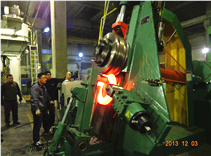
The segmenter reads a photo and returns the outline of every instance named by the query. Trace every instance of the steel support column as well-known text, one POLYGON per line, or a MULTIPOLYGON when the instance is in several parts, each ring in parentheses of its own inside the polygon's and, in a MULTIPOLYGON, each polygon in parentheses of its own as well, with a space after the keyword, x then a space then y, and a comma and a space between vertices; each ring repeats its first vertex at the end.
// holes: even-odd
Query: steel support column
POLYGON ((52 47, 52 73, 53 77, 64 77, 67 71, 67 55, 66 30, 66 2, 64 1, 50 1, 51 15, 51 29, 52 47))

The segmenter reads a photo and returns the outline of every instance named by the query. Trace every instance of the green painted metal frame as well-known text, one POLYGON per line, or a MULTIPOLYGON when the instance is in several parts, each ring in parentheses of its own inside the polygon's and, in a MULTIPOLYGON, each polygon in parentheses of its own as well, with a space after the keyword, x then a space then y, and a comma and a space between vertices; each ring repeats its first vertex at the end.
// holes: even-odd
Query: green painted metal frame
MULTIPOLYGON (((84 152, 81 152, 81 155, 100 155, 104 154, 109 156, 116 155, 124 155, 122 156, 131 155, 152 155, 156 153, 156 155, 164 155, 158 153, 164 149, 165 141, 168 137, 170 135, 174 136, 174 132, 170 134, 171 128, 169 124, 171 120, 165 96, 164 87, 162 84, 155 86, 151 86, 145 81, 147 78, 154 79, 160 79, 161 77, 159 61, 158 57, 157 40, 156 41, 157 36, 155 26, 155 21, 157 20, 157 16, 152 7, 152 2, 144 1, 137 5, 134 6, 129 27, 129 32, 126 39, 130 46, 129 51, 127 64, 124 70, 129 73, 129 80, 136 86, 130 91, 123 90, 126 96, 134 103, 138 102, 150 115, 153 122, 152 131, 150 134, 142 134, 130 128, 130 126, 121 119, 123 115, 116 116, 114 120, 113 131, 111 139, 111 142, 105 142, 98 144, 90 145, 88 151, 84 152), (144 23, 140 22, 149 15, 148 22, 144 23), (144 57, 143 62, 148 66, 143 67, 140 61, 144 57), (140 71, 140 66, 137 69, 137 64, 141 65, 141 74, 140 71), (96 149, 101 151, 93 153, 96 149)), ((86 88, 78 88, 72 89, 73 96, 79 101, 78 108, 74 125, 66 129, 75 136, 75 141, 87 141, 91 139, 88 132, 86 131, 90 129, 90 123, 91 113, 94 96, 98 73, 97 69, 89 68, 87 71, 85 80, 83 84, 86 88)), ((178 31, 178 33, 185 48, 190 48, 189 43, 182 30, 178 20, 175 15, 165 10, 161 13, 163 18, 172 21, 168 18, 173 18, 173 22, 171 22, 178 31)), ((64 138, 63 148, 56 154, 67 155, 72 155, 77 147, 70 145, 64 138)), ((203 136, 203 131, 193 135, 193 139, 203 136)), ((114 101, 116 106, 118 106, 119 111, 125 112, 125 108, 119 108, 120 103, 114 101)), ((186 61, 189 62, 191 58, 191 53, 186 55, 186 61)), ((192 71, 192 64, 188 64, 186 69, 192 71)), ((180 139, 187 139, 191 140, 191 136, 187 136, 187 138, 184 137, 180 139)), ((193 125, 192 119, 189 124, 193 125)), ((191 83, 190 85, 188 89, 191 89, 191 83)), ((182 148, 183 151, 186 148, 182 148)))
POLYGON ((205 143, 206 140, 205 135, 205 131, 202 129, 197 129, 197 131, 189 131, 182 127, 176 125, 172 127, 172 128, 162 144, 158 144, 156 148, 154 148, 151 154, 152 156, 156 155, 157 156, 168 156, 172 154, 177 155, 178 155, 185 152, 190 150, 201 145, 205 143), (192 145, 191 142, 194 142, 192 145), (174 143, 172 143, 173 142, 174 140, 174 143), (171 140, 171 143, 170 142, 171 140))
POLYGON ((78 146, 77 141, 81 142, 79 141, 89 142, 90 138, 89 134, 87 132, 90 128, 90 122, 92 109, 95 90, 96 85, 97 81, 98 70, 94 68, 88 68, 87 70, 86 77, 82 85, 86 86, 84 87, 86 88, 72 88, 71 90, 73 97, 75 97, 78 101, 78 108, 74 124, 76 127, 75 129, 73 125, 71 128, 68 128, 68 131, 72 134, 74 135, 75 142, 73 146, 73 148, 75 151, 77 147, 75 146, 78 146))
MULTIPOLYGON (((211 80, 211 51, 206 54, 206 62, 198 61, 194 60, 193 62, 194 72, 195 77, 194 80, 194 92, 193 92, 195 112, 194 116, 196 125, 201 128, 205 129, 206 133, 206 143, 211 144, 211 133, 210 135, 211 127, 211 115, 210 117, 211 111, 211 101, 205 98, 206 96, 209 97, 210 97, 211 93, 211 84, 209 84, 211 80)), ((207 43, 207 47, 211 48, 211 26, 209 26, 206 31, 207 31, 206 35, 207 43)))
POLYGON ((165 116, 168 122, 171 120, 168 110, 168 106, 165 98, 165 94, 163 86, 161 85, 157 87, 151 86, 145 81, 147 78, 154 79, 160 79, 161 77, 160 69, 160 65, 158 57, 157 40, 156 41, 157 36, 155 28, 154 18, 154 14, 153 9, 151 3, 153 2, 145 1, 146 2, 141 2, 140 6, 136 6, 135 5, 132 15, 131 20, 129 27, 129 31, 127 41, 129 43, 131 52, 132 50, 132 56, 131 61, 127 60, 131 65, 129 71, 130 76, 130 80, 138 87, 132 91, 134 91, 146 98, 150 97, 159 104, 157 105, 154 103, 152 104, 159 108, 157 109, 165 116), (141 20, 149 15, 149 22, 141 25, 141 20), (137 21, 137 26, 135 30, 132 26, 134 20, 137 21), (145 66, 141 65, 141 67, 139 65, 142 58, 143 58, 145 66), (142 72, 139 73, 140 67, 142 72), (145 57, 147 56, 147 62, 145 57), (139 74, 142 76, 140 78, 139 74), (143 91, 143 87, 144 89, 146 91, 143 91), (139 7, 140 8, 135 8, 135 7, 139 7), (156 95, 153 93, 157 93, 156 95), (148 64, 148 68, 147 65, 145 65, 148 64), (144 68, 144 73, 143 70, 144 68))
MULTIPOLYGON (((163 142, 171 127, 167 125, 168 119, 166 122, 166 118, 152 107, 154 106, 149 104, 151 103, 149 102, 148 102, 142 98, 134 92, 128 91, 123 89, 119 91, 115 94, 113 98, 114 102, 113 106, 119 117, 127 123, 126 128, 126 130, 124 136, 124 150, 126 151, 130 151, 130 153, 134 153, 134 151, 141 153, 147 154, 147 155, 155 148, 157 144, 163 142), (150 119, 154 125, 153 124, 152 131, 148 134, 142 134, 138 131, 134 130, 129 126, 129 122, 134 114, 140 111, 148 112, 151 116, 150 119), (130 113, 127 115, 128 111, 130 113), (140 140, 144 140, 145 141, 140 141, 140 140)), ((117 124, 116 121, 115 124, 117 124)))
MULTIPOLYGON (((119 139, 120 136, 124 136, 124 141, 120 139, 124 143, 117 142, 117 144, 122 144, 122 147, 117 147, 119 151, 124 150, 123 155, 130 155, 135 153, 144 154, 149 154, 157 144, 162 142, 165 138, 171 127, 167 124, 171 121, 165 96, 163 85, 155 86, 151 86, 145 81, 147 78, 154 79, 160 79, 161 77, 159 61, 158 57, 157 40, 156 41, 157 36, 155 28, 155 20, 157 17, 153 10, 152 6, 152 2, 147 1, 143 2, 140 2, 140 5, 136 5, 134 6, 129 26, 128 34, 126 40, 130 46, 127 63, 127 68, 125 69, 129 74, 129 79, 136 87, 130 91, 124 91, 128 97, 134 97, 135 94, 138 99, 133 98, 133 101, 139 101, 142 107, 150 114, 153 125, 151 134, 142 134, 130 128, 128 124, 118 129, 119 134, 116 134, 119 139), (144 71, 140 73, 141 77, 139 75, 139 67, 142 57, 145 58, 147 54, 148 66, 150 70, 148 72, 147 66, 143 67, 144 71), (149 21, 142 25, 142 19, 146 18, 148 17, 149 21), (147 77, 142 76, 147 74, 147 77)), ((115 124, 122 123, 117 119, 120 117, 117 117, 115 124)), ((146 65, 147 61, 143 59, 146 65)))
POLYGON ((209 51, 206 55, 206 61, 211 67, 211 26, 208 26, 206 31, 208 31, 206 33, 207 47, 210 48, 210 53, 209 51))
POLYGON ((72 151, 68 152, 67 149, 61 150, 63 149, 58 149, 58 145, 61 141, 62 137, 61 137, 64 133, 65 130, 67 130, 72 134, 75 136, 75 140, 84 141, 84 140, 89 142, 90 138, 89 134, 87 132, 90 128, 90 123, 92 106, 95 93, 95 89, 97 81, 98 70, 94 68, 89 68, 88 70, 87 68, 86 78, 83 83, 82 85, 86 86, 84 87, 86 88, 72 88, 71 90, 72 94, 72 98, 74 98, 77 100, 74 102, 78 102, 78 108, 74 125, 71 125, 71 128, 65 127, 68 125, 59 123, 55 134, 49 150, 50 153, 56 153, 59 155, 63 155, 64 151, 68 153, 72 153, 73 151, 73 147, 66 144, 68 144, 64 139, 64 144, 62 148, 72 147, 72 151))
POLYGON ((76 119, 74 124, 79 126, 79 131, 82 133, 84 133, 84 129, 88 130, 89 129, 91 114, 92 106, 94 97, 95 89, 97 81, 98 70, 94 68, 88 68, 87 71, 86 75, 86 79, 84 80, 83 85, 86 87, 84 88, 74 88, 71 90, 73 95, 74 96, 75 96, 78 101, 78 108, 76 116, 76 119))
POLYGON ((196 60, 195 60, 191 63, 193 63, 193 72, 194 76, 195 76, 193 80, 194 80, 194 84, 202 82, 204 83, 208 82, 207 83, 211 81, 211 67, 208 63, 196 60))
POLYGON ((208 26, 207 28, 206 37, 207 43, 207 47, 210 47, 211 49, 211 37, 210 39, 211 31, 211 26, 208 26))

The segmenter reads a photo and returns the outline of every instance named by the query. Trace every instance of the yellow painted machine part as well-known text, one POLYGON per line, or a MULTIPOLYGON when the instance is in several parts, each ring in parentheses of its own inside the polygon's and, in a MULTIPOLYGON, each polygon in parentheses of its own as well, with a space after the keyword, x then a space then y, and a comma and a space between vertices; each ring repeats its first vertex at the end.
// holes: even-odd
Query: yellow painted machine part
POLYGON ((101 21, 100 25, 99 36, 98 43, 99 45, 100 41, 103 37, 102 35, 101 37, 102 25, 103 21, 105 17, 106 16, 107 16, 116 10, 118 9, 116 8, 114 8, 114 9, 105 15, 104 14, 102 18, 101 16, 101 21))
MULTIPOLYGON (((184 125, 188 126, 188 114, 187 89, 187 85, 180 86, 174 82, 167 82, 166 85, 166 91, 165 89, 166 94, 166 98, 168 105, 171 118, 172 122, 177 122, 184 125)), ((165 47, 165 49, 178 61, 173 60, 171 56, 167 53, 163 53, 165 56, 165 69, 170 70, 177 70, 185 73, 184 69, 186 69, 186 55, 185 50, 177 33, 175 33, 174 37, 173 37, 165 47), (179 64, 183 66, 179 66, 179 65, 179 64)), ((165 21, 165 26, 163 39, 166 43, 172 34, 175 30, 171 23, 165 21)))
POLYGON ((102 17, 101 18, 100 27, 99 34, 98 43, 99 45, 100 41, 103 37, 103 34, 101 37, 101 32, 103 31, 102 28, 102 24, 104 20, 105 16, 107 16, 116 10, 118 9, 116 8, 115 8, 111 11, 105 15, 106 11, 107 1, 105 1, 104 9, 104 13, 102 17))
MULTIPOLYGON (((34 72, 33 65, 33 58, 34 60, 33 55, 33 51, 30 51, 31 55, 30 53, 31 59, 30 57, 31 63, 30 61, 31 69, 32 69, 31 72, 34 72)), ((30 32, 31 38, 31 46, 33 43, 33 30, 32 28, 30 32)), ((32 73, 31 75, 33 75, 32 73)))

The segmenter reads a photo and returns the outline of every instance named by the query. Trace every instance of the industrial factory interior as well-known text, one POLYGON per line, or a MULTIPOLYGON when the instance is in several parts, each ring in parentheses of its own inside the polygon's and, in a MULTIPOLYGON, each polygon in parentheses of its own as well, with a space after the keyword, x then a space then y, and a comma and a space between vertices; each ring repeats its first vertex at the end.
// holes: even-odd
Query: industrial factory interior
POLYGON ((7 156, 156 156, 211 156, 211 1, 53 1, 1 1, 1 137, 1 156, 7 156))

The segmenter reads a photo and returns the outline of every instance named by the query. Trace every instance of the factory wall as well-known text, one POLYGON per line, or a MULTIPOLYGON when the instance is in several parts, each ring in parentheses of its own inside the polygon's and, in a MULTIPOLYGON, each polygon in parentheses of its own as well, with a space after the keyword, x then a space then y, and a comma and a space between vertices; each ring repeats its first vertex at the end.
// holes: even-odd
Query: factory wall
POLYGON ((67 43, 67 54, 68 60, 67 59, 68 64, 67 67, 68 71, 74 72, 79 71, 81 72, 81 75, 85 75, 86 71, 87 68, 91 67, 92 62, 90 61, 94 58, 93 55, 95 48, 93 45, 83 44, 71 43, 67 43), (83 57, 80 58, 79 55, 79 53, 83 53, 83 57))
POLYGON ((27 66, 25 65, 21 65, 21 74, 25 74, 23 75, 27 74, 29 78, 30 74, 29 70, 27 70, 27 66))
POLYGON ((206 47, 206 42, 205 33, 200 33, 202 34, 198 34, 190 36, 188 38, 192 48, 192 60, 206 61, 205 60, 206 56, 203 52, 202 54, 202 49, 206 47))
MULTIPOLYGON (((90 67, 92 63, 91 61, 94 57, 93 58, 94 49, 95 49, 93 45, 84 44, 72 43, 67 43, 67 70, 73 73, 74 74, 78 70, 80 75, 85 75, 86 71, 86 69, 90 67), (81 53, 79 52, 83 53, 83 57, 80 58, 78 54, 81 53)), ((51 57, 52 55, 51 49, 49 46, 48 39, 47 37, 42 39, 42 62, 41 67, 42 65, 42 71, 49 70, 52 68, 52 63, 46 63, 51 57), (44 61, 45 63, 43 63, 44 61)))

